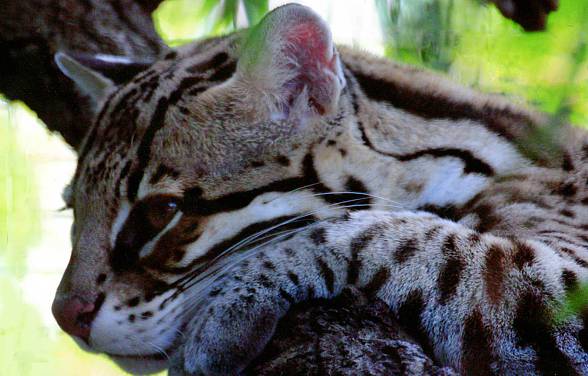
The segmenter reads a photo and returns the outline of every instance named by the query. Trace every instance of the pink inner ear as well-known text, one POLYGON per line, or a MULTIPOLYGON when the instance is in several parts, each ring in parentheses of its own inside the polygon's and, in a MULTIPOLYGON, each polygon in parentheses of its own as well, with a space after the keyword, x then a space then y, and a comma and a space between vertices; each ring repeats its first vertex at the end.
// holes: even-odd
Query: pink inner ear
POLYGON ((286 53, 302 66, 306 66, 310 65, 333 69, 336 58, 334 56, 329 60, 327 60, 327 55, 330 51, 330 37, 326 31, 320 25, 315 22, 305 22, 296 25, 286 32, 287 49, 286 53))
POLYGON ((329 51, 332 47, 330 41, 330 35, 317 22, 303 22, 290 28, 286 33, 285 53, 289 60, 288 65, 298 73, 294 79, 286 84, 286 88, 290 91, 290 101, 294 101, 298 94, 306 87, 309 93, 309 105, 314 108, 320 114, 324 114, 328 99, 328 86, 332 84, 333 76, 328 74, 327 70, 335 73, 337 57, 333 51, 329 51), (329 60, 328 55, 332 55, 329 60))

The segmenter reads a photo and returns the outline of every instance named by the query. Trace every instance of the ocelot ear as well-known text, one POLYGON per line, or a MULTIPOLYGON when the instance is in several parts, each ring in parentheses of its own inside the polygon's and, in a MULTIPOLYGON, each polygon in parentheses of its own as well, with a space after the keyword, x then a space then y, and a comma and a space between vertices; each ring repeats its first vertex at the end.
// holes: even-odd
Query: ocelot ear
POLYGON ((142 61, 132 60, 126 57, 112 55, 63 52, 58 52, 55 56, 55 61, 60 70, 68 77, 74 81, 79 89, 85 94, 89 96, 95 104, 100 103, 105 96, 118 85, 128 82, 133 77, 140 72, 152 65, 153 61, 142 61))
POLYGON ((340 93, 345 84, 340 60, 334 45, 329 28, 323 20, 309 8, 296 4, 291 4, 277 8, 271 12, 255 27, 251 30, 243 45, 237 68, 237 80, 246 85, 244 89, 249 88, 254 90, 257 95, 262 94, 265 104, 270 103, 270 114, 273 119, 294 119, 306 120, 310 117, 332 114, 337 108, 340 93))

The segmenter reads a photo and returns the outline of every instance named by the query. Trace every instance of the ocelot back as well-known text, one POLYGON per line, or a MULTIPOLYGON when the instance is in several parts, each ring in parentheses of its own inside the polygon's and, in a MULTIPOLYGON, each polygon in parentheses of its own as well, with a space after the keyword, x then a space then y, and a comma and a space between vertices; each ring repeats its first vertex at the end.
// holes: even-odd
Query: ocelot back
POLYGON ((62 70, 97 100, 99 112, 80 151, 76 175, 63 196, 74 211, 73 254, 52 307, 59 324, 85 347, 109 355, 123 366, 140 373, 168 367, 176 374, 233 374, 243 369, 267 344, 278 321, 294 303, 309 299, 335 297, 346 285, 354 285, 386 302, 408 332, 438 360, 466 374, 588 374, 588 314, 555 321, 555 312, 566 294, 588 279, 588 144, 585 132, 563 128, 558 157, 540 161, 526 158, 519 147, 548 124, 547 118, 499 99, 459 87, 436 75, 406 67, 344 47, 334 48, 327 26, 306 7, 291 5, 275 9, 253 30, 197 42, 170 54, 120 86, 62 53, 56 59, 62 70))

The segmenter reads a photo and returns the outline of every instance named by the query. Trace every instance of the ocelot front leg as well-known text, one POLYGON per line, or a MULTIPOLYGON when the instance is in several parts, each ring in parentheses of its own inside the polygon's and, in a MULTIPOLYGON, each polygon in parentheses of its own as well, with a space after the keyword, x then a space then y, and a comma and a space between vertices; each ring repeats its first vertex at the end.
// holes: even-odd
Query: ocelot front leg
POLYGON ((513 240, 476 232, 457 223, 423 212, 406 212, 392 213, 365 211, 354 213, 343 219, 322 223, 288 240, 258 251, 257 257, 243 261, 210 291, 209 301, 191 323, 189 338, 176 362, 175 371, 188 374, 235 374, 242 370, 267 344, 279 320, 294 303, 309 299, 334 297, 347 285, 354 285, 385 301, 407 331, 439 361, 460 370, 465 374, 558 374, 563 375, 588 374, 587 321, 573 318, 557 326, 553 319, 553 311, 566 292, 565 275, 572 273, 580 280, 588 281, 588 270, 561 255, 547 244, 536 241, 513 240))

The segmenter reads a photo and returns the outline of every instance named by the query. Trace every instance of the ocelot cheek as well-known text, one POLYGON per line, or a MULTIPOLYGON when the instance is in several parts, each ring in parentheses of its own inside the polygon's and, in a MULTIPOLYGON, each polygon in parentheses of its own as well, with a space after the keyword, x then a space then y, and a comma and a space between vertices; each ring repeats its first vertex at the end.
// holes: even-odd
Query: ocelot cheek
POLYGON ((204 218, 200 217, 184 215, 175 227, 168 231, 160 237, 150 253, 141 259, 141 264, 147 267, 166 272, 172 272, 183 268, 178 268, 186 253, 187 248, 193 243, 197 241, 202 234, 202 230, 206 221, 204 218))

